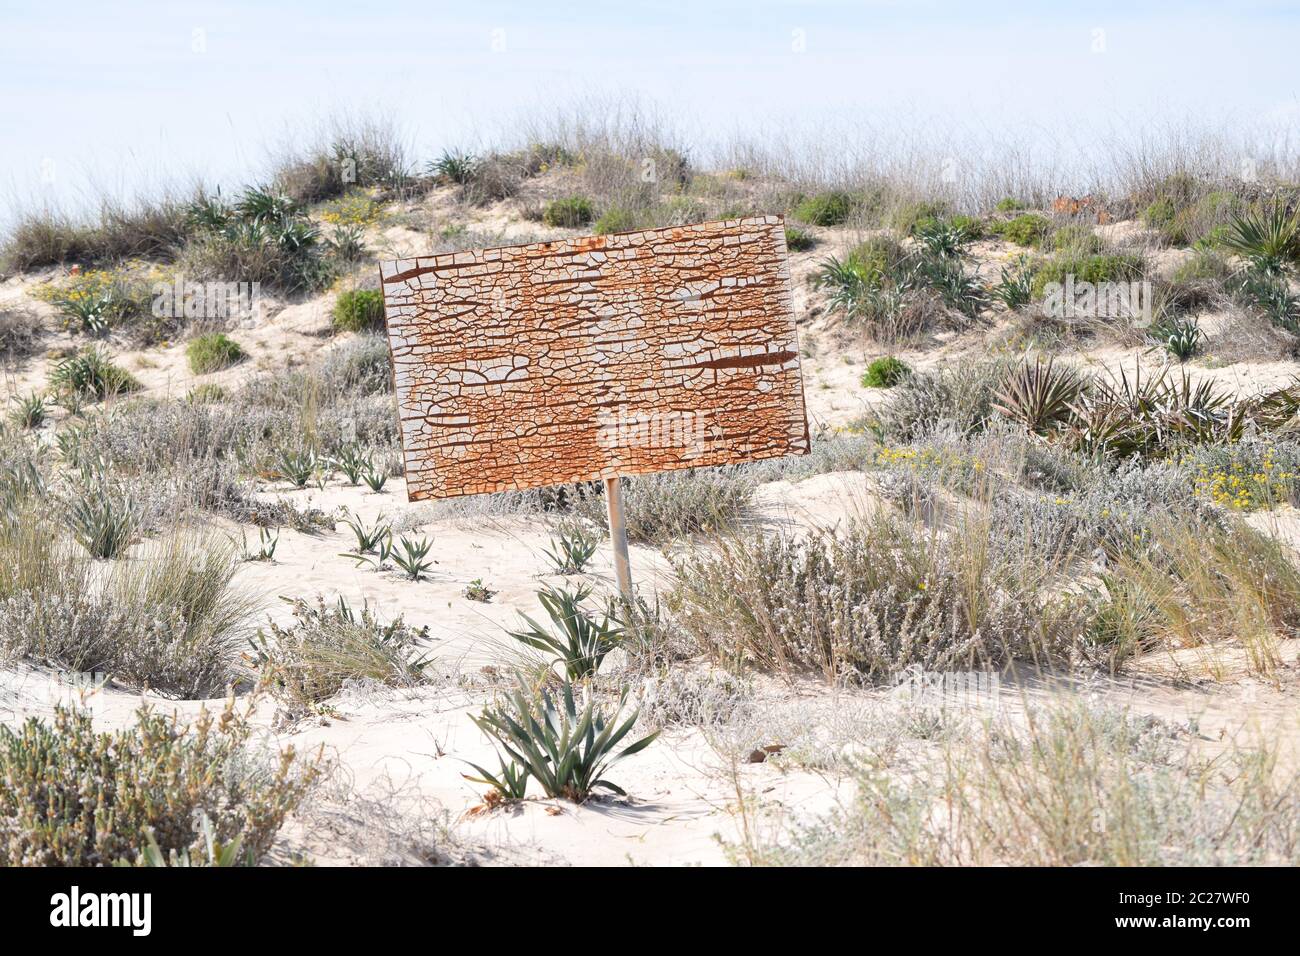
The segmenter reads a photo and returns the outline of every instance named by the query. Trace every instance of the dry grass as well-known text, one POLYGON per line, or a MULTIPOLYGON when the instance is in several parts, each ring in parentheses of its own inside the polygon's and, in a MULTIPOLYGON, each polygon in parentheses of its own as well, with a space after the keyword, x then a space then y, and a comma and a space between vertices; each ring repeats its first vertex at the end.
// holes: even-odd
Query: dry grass
POLYGON ((0 615, 0 658, 10 661, 22 660, 77 672, 94 672, 175 697, 194 698, 221 692, 236 677, 234 668, 240 648, 249 635, 261 601, 231 585, 240 557, 231 541, 183 530, 145 545, 130 557, 105 564, 92 563, 45 520, 29 510, 24 518, 0 523, 0 599, 5 607, 0 615))
POLYGON ((710 549, 700 548, 674 561, 679 582, 667 602, 700 654, 731 666, 747 664, 786 675, 812 669, 832 680, 854 675, 875 680, 888 679, 913 664, 932 670, 957 670, 1000 666, 1014 659, 1054 660, 1069 649, 1077 625, 1068 608, 1041 602, 1041 590, 1052 570, 1026 561, 1009 562, 990 547, 988 526, 981 518, 967 521, 947 531, 926 530, 899 516, 883 512, 838 530, 815 532, 801 538, 755 532, 721 537, 710 549))
POLYGON ((1104 573, 1090 634, 1115 659, 1154 649, 1200 648, 1231 640, 1245 649, 1252 671, 1265 675, 1273 673, 1280 660, 1277 649, 1278 640, 1300 635, 1300 571, 1289 548, 1274 536, 1255 530, 1236 518, 1221 523, 1182 521, 1163 516, 1154 523, 1141 547, 1122 554, 1114 569, 1104 573))
POLYGON ((1188 729, 1118 711, 1066 702, 1028 711, 1022 718, 1002 714, 976 721, 961 733, 946 733, 922 747, 902 766, 889 766, 865 756, 854 761, 853 794, 828 815, 812 822, 762 826, 763 808, 742 791, 747 818, 743 839, 730 847, 734 860, 755 865, 1104 865, 1108 866, 1294 864, 1300 859, 1300 777, 1279 767, 1275 748, 1230 744, 1216 755, 1203 752, 1188 729))

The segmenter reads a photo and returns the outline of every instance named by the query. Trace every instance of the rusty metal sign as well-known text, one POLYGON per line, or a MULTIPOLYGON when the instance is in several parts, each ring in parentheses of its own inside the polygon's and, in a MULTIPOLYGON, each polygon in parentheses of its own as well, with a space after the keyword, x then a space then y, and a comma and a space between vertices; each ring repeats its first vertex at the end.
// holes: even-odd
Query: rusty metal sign
POLYGON ((440 498, 807 453, 809 442, 782 218, 767 216, 383 262, 381 271, 409 498, 440 498))

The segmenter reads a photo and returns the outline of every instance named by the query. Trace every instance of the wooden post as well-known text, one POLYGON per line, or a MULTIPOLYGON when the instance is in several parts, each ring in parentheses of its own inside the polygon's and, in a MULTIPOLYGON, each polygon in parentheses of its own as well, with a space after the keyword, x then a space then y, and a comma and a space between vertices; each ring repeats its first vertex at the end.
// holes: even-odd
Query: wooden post
POLYGON ((621 494, 621 477, 616 476, 603 478, 608 515, 608 521, 614 558, 614 565, 618 586, 624 600, 630 605, 633 598, 626 527, 621 494))

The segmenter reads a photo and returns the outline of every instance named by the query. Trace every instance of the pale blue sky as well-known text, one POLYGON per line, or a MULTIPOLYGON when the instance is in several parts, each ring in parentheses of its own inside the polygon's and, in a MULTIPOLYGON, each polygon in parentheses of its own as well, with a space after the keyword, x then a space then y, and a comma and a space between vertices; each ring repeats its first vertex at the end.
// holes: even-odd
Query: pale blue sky
POLYGON ((652 104, 699 142, 753 128, 888 121, 927 127, 953 122, 995 138, 1027 129, 1069 130, 1075 140, 1146 119, 1177 124, 1295 126, 1300 118, 1300 5, 1293 3, 847 2, 738 0, 636 3, 438 2, 190 3, 4 2, 0 33, 0 99, 3 103, 1 201, 10 207, 51 200, 75 206, 95 188, 129 192, 192 173, 231 187, 258 177, 270 148, 335 112, 377 109, 398 115, 423 156, 446 145, 490 141, 525 117, 587 96, 630 97, 652 104))

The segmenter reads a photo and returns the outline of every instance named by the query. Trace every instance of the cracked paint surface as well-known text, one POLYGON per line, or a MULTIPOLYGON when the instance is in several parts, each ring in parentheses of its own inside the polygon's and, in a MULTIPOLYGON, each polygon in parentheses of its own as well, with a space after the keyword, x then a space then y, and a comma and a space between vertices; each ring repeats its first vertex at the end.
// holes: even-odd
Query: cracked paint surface
POLYGON ((381 273, 410 500, 514 490, 614 476, 730 463, 809 452, 809 442, 782 217, 760 217, 383 262, 381 273))

